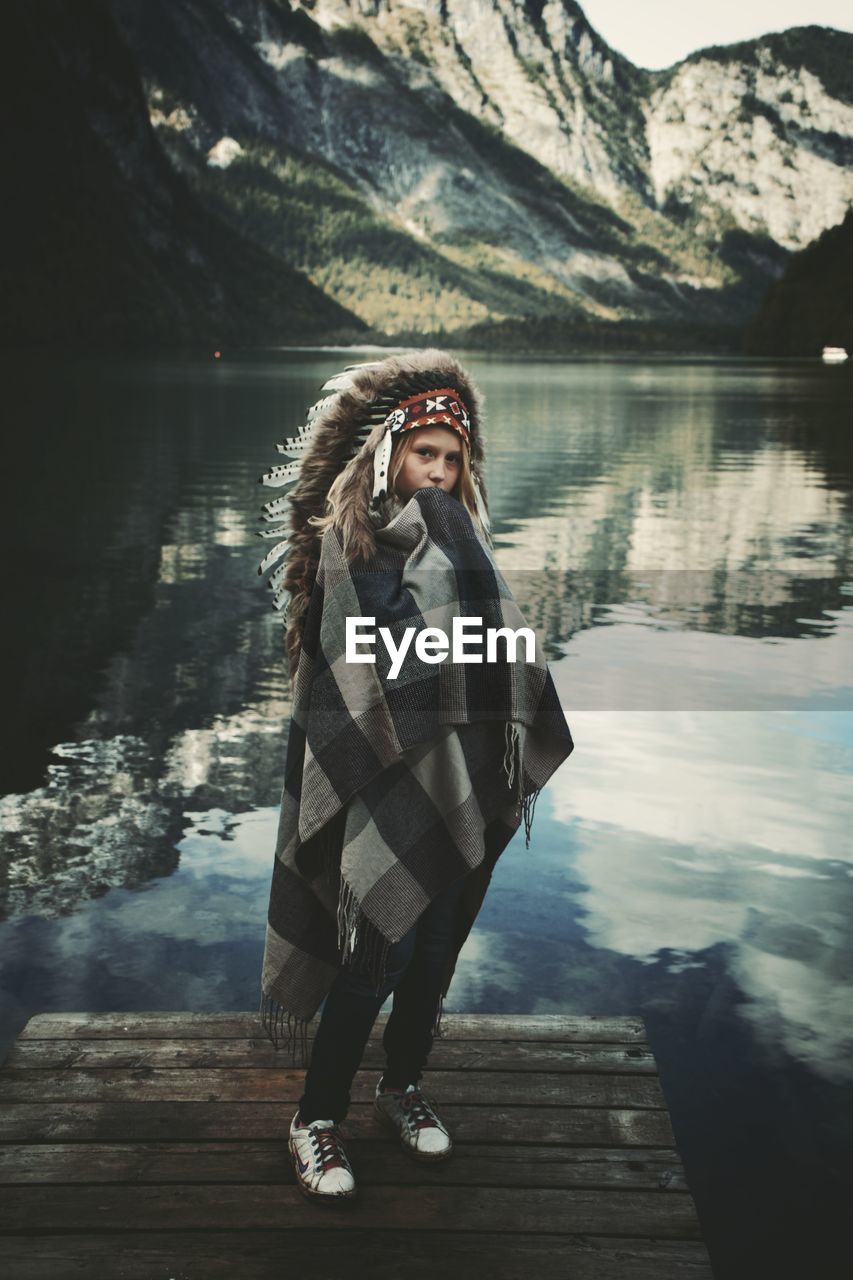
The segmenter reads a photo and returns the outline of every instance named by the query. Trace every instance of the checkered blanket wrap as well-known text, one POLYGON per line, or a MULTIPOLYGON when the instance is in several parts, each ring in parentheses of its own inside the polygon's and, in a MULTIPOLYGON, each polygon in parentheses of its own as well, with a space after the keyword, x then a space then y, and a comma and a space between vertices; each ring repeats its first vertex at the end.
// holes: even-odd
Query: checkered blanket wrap
MULTIPOLYGON (((574 746, 537 637, 535 662, 527 663, 522 642, 515 662, 507 661, 503 641, 497 643, 498 661, 477 663, 425 663, 411 644, 398 676, 390 678, 391 661, 378 629, 387 625, 397 645, 405 627, 438 626, 451 638, 454 615, 482 618, 482 627, 522 627, 525 620, 463 504, 439 489, 422 489, 376 535, 378 551, 367 566, 347 565, 335 529, 325 532, 296 674, 262 972, 261 1021, 274 1046, 301 1044, 303 1065, 307 1059, 307 1027, 343 964, 360 967, 382 984, 388 945, 404 936, 439 892, 468 876, 434 1029, 439 1034, 441 1010, 459 952, 477 914, 498 857, 524 820, 528 845, 535 797, 574 746), (375 665, 345 661, 346 617, 374 618, 375 646, 375 665)), ((465 652, 479 652, 468 635, 465 652)))

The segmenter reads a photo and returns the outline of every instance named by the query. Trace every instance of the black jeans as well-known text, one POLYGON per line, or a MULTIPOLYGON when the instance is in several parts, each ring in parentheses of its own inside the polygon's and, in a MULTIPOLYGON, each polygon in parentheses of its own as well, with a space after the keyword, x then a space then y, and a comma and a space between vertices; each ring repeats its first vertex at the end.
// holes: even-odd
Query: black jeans
POLYGON ((331 1118, 338 1124, 346 1117, 350 1103, 350 1088, 380 1008, 393 990, 393 1004, 383 1037, 386 1060, 384 1083, 399 1088, 418 1083, 433 1043, 432 1029, 438 1008, 449 949, 452 940, 455 911, 465 880, 465 875, 432 901, 409 932, 388 948, 385 982, 379 992, 367 974, 342 966, 326 998, 314 1040, 299 1109, 303 1122, 331 1118))

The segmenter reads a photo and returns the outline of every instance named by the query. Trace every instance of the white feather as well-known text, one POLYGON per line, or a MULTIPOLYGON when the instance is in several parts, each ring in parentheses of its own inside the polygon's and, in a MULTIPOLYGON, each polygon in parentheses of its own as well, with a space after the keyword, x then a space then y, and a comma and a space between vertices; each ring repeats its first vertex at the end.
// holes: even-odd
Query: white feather
POLYGON ((303 457, 309 450, 312 447, 313 441, 311 437, 305 437, 298 439, 295 437, 290 437, 281 442, 276 444, 276 448, 279 453, 291 457, 303 457))
POLYGON ((476 475, 472 474, 472 479, 474 484, 477 512, 484 530, 489 531, 490 527, 490 523, 489 518, 476 475))
POLYGON ((351 389, 353 383, 353 379, 347 372, 341 372, 327 380, 321 387, 321 391, 331 391, 340 392, 351 389))
POLYGON ((323 385, 321 391, 335 391, 339 392, 348 390, 355 384, 352 375, 355 371, 375 367, 380 362, 374 361, 368 361, 347 366, 343 371, 329 378, 323 385))
POLYGON ((271 470, 260 477, 260 482, 269 487, 281 487, 295 482, 299 478, 302 464, 301 460, 274 466, 271 470))
POLYGON ((279 520, 287 510, 290 499, 289 494, 264 504, 261 510, 266 513, 261 518, 267 521, 279 520))
MULTIPOLYGON (((293 435, 276 444, 277 452, 290 458, 290 462, 273 467, 260 478, 260 482, 270 487, 281 487, 299 480, 303 458, 313 445, 317 426, 322 418, 338 401, 340 394, 353 386, 353 371, 376 366, 379 362, 369 361, 348 366, 345 370, 327 380, 320 391, 332 393, 324 396, 308 408, 305 423, 297 428, 293 435)), ((274 521, 279 527, 258 531, 260 538, 271 539, 290 532, 284 523, 289 515, 290 495, 284 495, 263 505, 261 519, 269 523, 274 521)), ((288 561, 284 559, 274 570, 267 583, 274 591, 273 608, 281 613, 282 621, 286 620, 288 602, 291 594, 281 585, 287 574, 288 561)), ((387 489, 387 476, 391 453, 390 432, 380 445, 383 460, 378 469, 375 464, 374 493, 387 489), (385 472, 380 482, 378 470, 385 472)), ((289 545, 288 536, 283 536, 264 557, 258 569, 260 575, 288 553, 289 545)), ((369 431, 369 423, 363 433, 369 431)))
POLYGON ((313 425, 316 419, 327 410, 330 406, 336 402, 337 396, 333 394, 319 400, 309 407, 307 411, 307 424, 313 425))
POLYGON ((374 479, 372 496, 375 500, 388 490, 388 478, 392 447, 392 434, 390 430, 386 430, 381 442, 375 452, 374 457, 374 479))
POLYGON ((276 445, 278 452, 295 456, 303 454, 313 442, 315 433, 313 425, 303 424, 298 426, 293 435, 284 439, 281 443, 276 445))
POLYGON ((264 557, 257 569, 260 576, 283 555, 289 549, 289 543, 287 539, 277 542, 264 557))

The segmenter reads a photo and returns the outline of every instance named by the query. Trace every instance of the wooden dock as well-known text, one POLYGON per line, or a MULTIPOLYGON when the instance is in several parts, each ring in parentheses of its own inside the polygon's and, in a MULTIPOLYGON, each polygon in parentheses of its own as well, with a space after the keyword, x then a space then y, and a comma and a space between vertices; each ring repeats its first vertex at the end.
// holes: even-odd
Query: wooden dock
POLYGON ((19 1035, 0 1072, 0 1232, 4 1276, 11 1280, 63 1280, 67 1277, 140 1280, 460 1280, 480 1275, 499 1280, 713 1280, 642 1020, 635 1018, 445 1014, 422 1084, 438 1106, 456 1142, 452 1159, 433 1168, 413 1161, 372 1112, 372 1097, 384 1061, 380 1040, 387 1014, 380 1015, 354 1085, 353 1103, 343 1129, 360 1192, 353 1202, 329 1206, 308 1202, 295 1184, 286 1138, 305 1075, 272 1049, 254 1014, 117 1013, 35 1015, 19 1035))

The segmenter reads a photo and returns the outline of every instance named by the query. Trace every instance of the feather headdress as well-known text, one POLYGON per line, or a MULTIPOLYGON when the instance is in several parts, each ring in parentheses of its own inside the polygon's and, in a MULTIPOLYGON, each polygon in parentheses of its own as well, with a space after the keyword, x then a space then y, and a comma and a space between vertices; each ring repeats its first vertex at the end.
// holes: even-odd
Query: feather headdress
POLYGON ((290 492, 263 505, 261 519, 269 527, 259 530, 259 537, 276 541, 257 568, 260 575, 272 570, 268 584, 273 593, 272 607, 280 613, 286 628, 285 645, 292 675, 298 663, 304 619, 319 557, 320 532, 308 519, 326 514, 326 500, 332 483, 341 475, 335 521, 364 560, 376 550, 372 513, 388 494, 388 475, 394 434, 430 422, 450 426, 466 439, 480 523, 488 532, 489 518, 484 477, 484 445, 481 426, 481 394, 459 362, 445 351, 431 348, 350 366, 327 381, 320 390, 326 394, 308 409, 306 423, 275 447, 290 460, 261 475, 259 483, 276 488, 290 488, 290 492))

